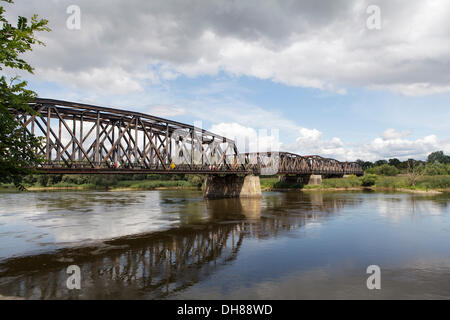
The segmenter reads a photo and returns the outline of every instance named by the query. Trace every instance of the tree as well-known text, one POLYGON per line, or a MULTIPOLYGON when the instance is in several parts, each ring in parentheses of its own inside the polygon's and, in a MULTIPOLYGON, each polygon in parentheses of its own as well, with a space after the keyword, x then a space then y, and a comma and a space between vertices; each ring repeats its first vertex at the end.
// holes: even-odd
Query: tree
POLYGON ((398 169, 402 168, 401 167, 401 161, 399 159, 395 158, 391 159, 389 159, 388 164, 397 168, 398 169))
POLYGON ((382 165, 387 164, 389 163, 385 160, 378 160, 376 161, 375 161, 374 165, 376 166, 380 166, 382 165))
POLYGON ((364 171, 368 169, 373 167, 373 163, 369 161, 364 161, 360 159, 356 160, 356 162, 361 166, 364 171))
MULTIPOLYGON (((17 75, 8 79, 4 74, 0 79, 0 183, 13 183, 18 187, 23 188, 20 183, 22 176, 31 172, 30 168, 40 163, 42 159, 36 156, 34 150, 42 143, 41 139, 27 133, 14 116, 13 111, 27 112, 32 115, 37 113, 28 106, 29 102, 36 98, 36 92, 26 89, 27 81, 21 81, 17 75)), ((44 19, 39 20, 37 15, 32 16, 29 23, 27 18, 18 16, 17 26, 11 25, 5 17, 5 8, 0 5, 0 70, 23 70, 33 74, 33 67, 20 57, 24 52, 31 51, 34 44, 43 45, 36 37, 34 33, 42 31, 51 31, 47 26, 48 21, 44 19)), ((4 2, 12 4, 13 0, 0 0, 4 2)))
POLYGON ((424 176, 424 169, 423 171, 424 165, 419 161, 417 161, 413 159, 408 159, 407 176, 407 180, 409 185, 413 187, 416 186, 417 183, 420 177, 424 176))
POLYGON ((427 162, 430 163, 434 163, 436 162, 444 164, 449 164, 450 162, 450 156, 445 155, 443 151, 437 151, 428 155, 427 162))

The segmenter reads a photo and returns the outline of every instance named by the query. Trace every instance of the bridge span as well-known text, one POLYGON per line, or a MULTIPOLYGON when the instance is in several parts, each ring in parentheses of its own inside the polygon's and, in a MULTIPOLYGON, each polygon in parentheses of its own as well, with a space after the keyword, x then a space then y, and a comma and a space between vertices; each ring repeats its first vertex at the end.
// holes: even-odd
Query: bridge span
POLYGON ((303 156, 286 152, 240 153, 234 141, 206 130, 182 123, 142 113, 59 100, 38 98, 29 105, 36 112, 30 113, 18 110, 10 110, 25 130, 25 134, 33 134, 42 138, 43 143, 34 151, 46 160, 36 169, 44 173, 76 174, 129 173, 157 173, 162 174, 189 173, 211 175, 292 175, 296 176, 319 175, 341 176, 350 174, 363 175, 362 169, 356 162, 343 162, 315 155, 303 156))

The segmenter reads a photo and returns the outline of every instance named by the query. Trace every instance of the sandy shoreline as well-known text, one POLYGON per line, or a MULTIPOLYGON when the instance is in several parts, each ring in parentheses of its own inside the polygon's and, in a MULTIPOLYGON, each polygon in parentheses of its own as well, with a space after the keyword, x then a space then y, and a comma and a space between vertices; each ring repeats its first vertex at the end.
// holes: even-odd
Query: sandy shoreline
POLYGON ((434 195, 441 194, 445 192, 450 192, 450 190, 418 190, 403 188, 398 188, 376 187, 351 187, 347 188, 306 188, 302 189, 290 188, 268 188, 261 191, 296 191, 309 192, 328 191, 326 192, 333 191, 368 191, 366 190, 375 191, 384 191, 401 192, 419 194, 430 195, 434 195))

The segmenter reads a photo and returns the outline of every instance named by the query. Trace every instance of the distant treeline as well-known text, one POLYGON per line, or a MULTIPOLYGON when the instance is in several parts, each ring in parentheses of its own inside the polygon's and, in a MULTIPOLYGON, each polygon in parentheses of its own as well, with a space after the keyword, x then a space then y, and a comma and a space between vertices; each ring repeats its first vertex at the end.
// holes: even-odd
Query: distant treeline
POLYGON ((375 174, 387 176, 394 176, 398 174, 402 174, 407 173, 409 168, 415 167, 419 167, 422 173, 429 176, 438 175, 450 175, 450 155, 445 155, 443 151, 437 151, 428 155, 427 159, 426 161, 410 159, 404 161, 394 158, 387 160, 380 160, 373 162, 360 160, 356 160, 362 167, 365 173, 375 174))

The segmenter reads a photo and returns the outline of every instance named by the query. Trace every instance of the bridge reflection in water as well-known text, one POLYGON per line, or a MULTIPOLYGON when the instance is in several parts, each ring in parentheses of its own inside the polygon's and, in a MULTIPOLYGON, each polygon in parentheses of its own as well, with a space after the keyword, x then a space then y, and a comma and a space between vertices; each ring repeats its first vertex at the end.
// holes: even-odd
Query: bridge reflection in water
POLYGON ((9 259, 0 265, 0 295, 22 297, 28 299, 63 299, 67 298, 84 299, 143 299, 159 299, 168 297, 201 281, 235 260, 244 241, 253 238, 261 239, 275 237, 287 231, 301 227, 311 222, 319 222, 331 213, 345 206, 358 204, 353 198, 348 200, 329 198, 320 193, 305 194, 299 193, 287 193, 274 196, 266 196, 264 200, 258 199, 229 199, 207 200, 206 206, 211 215, 211 221, 149 234, 126 237, 108 241, 99 245, 80 248, 62 249, 54 253, 9 259), (81 290, 68 290, 66 286, 68 275, 65 270, 73 263, 81 268, 81 290), (292 208, 279 206, 281 202, 293 204, 292 208), (282 197, 292 197, 287 201, 283 201, 282 197), (302 203, 301 208, 296 203, 302 203))

